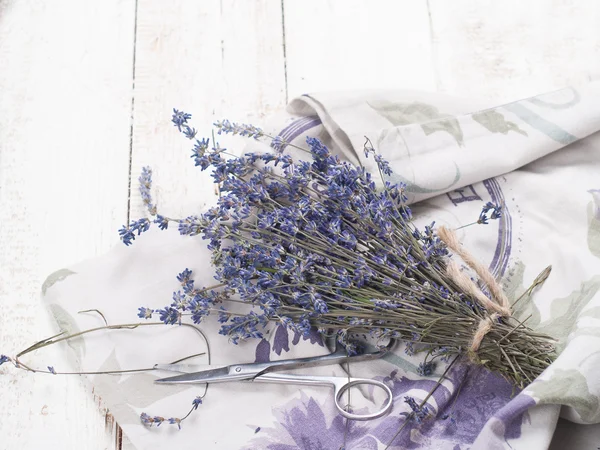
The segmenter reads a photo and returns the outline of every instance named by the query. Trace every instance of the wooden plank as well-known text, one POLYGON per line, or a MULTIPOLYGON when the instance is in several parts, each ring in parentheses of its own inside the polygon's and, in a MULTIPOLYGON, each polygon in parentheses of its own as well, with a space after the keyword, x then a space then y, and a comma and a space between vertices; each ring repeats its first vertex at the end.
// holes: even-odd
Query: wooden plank
POLYGON ((432 62, 429 22, 426 2, 390 0, 371 1, 357 0, 284 0, 287 76, 290 99, 301 94, 318 91, 360 89, 414 89, 434 91, 436 87, 432 62))
MULTIPOLYGON (((105 0, 101 2, 13 0, 0 5, 0 181, 0 352, 11 355, 55 331, 40 301, 40 288, 46 276, 70 263, 102 253, 118 241, 117 229, 126 220, 128 178, 134 14, 135 0, 105 0)), ((0 370, 0 407, 2 448, 35 448, 96 449, 113 447, 113 436, 105 431, 105 411, 100 398, 95 398, 81 378, 26 373, 4 365, 0 370)), ((53 365, 58 370, 69 370, 67 362, 57 348, 32 358, 39 366, 53 365)))
MULTIPOLYGON (((202 173, 189 158, 193 142, 186 140, 170 122, 172 109, 177 108, 193 114, 193 126, 199 130, 199 136, 210 136, 211 123, 225 117, 233 121, 245 121, 260 125, 264 117, 285 105, 285 85, 282 38, 282 16, 280 3, 272 1, 212 0, 208 1, 180 0, 165 2, 153 0, 139 0, 138 14, 132 166, 132 218, 146 215, 139 195, 137 178, 143 166, 150 165, 154 171, 155 198, 162 212, 175 218, 197 213, 204 204, 213 202, 215 198, 213 182, 208 173, 202 173)), ((228 148, 232 144, 239 151, 245 141, 223 139, 221 143, 228 148)))
POLYGON ((591 77, 600 75, 600 39, 597 26, 600 22, 600 3, 592 1, 532 0, 528 1, 510 0, 500 2, 492 0, 482 0, 475 2, 464 0, 447 1, 441 0, 429 0, 432 25, 432 31, 439 88, 443 92, 479 97, 503 103, 586 81, 591 77))

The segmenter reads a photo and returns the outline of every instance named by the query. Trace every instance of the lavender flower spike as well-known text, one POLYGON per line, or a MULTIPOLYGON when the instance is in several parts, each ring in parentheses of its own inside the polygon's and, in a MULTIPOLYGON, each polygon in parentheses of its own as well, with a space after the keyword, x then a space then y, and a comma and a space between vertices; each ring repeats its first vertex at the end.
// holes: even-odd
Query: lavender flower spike
POLYGON ((146 207, 151 215, 156 215, 157 211, 156 206, 152 204, 151 188, 152 184, 152 169, 149 167, 143 167, 142 172, 138 179, 140 184, 139 189, 143 202, 146 207))
MULTIPOLYGON (((429 409, 425 406, 420 407, 417 403, 414 398, 409 396, 404 397, 406 403, 409 405, 413 412, 416 422, 419 423, 429 416, 429 409)), ((411 414, 405 413, 400 413, 408 417, 411 414)))
POLYGON ((218 121, 213 124, 217 129, 219 134, 227 134, 238 135, 251 138, 257 139, 263 136, 264 134, 262 130, 252 125, 239 123, 233 123, 226 119, 222 121, 218 121))
POLYGON ((184 125, 184 129, 183 132, 184 136, 191 140, 195 138, 197 134, 197 130, 196 132, 195 128, 192 128, 186 125, 184 125))
POLYGON ((424 363, 420 363, 417 369, 417 373, 422 376, 428 376, 432 375, 435 369, 435 362, 431 361, 424 363))
POLYGON ((177 424, 179 430, 180 428, 181 430, 181 422, 182 420, 178 418, 169 418, 168 421, 171 424, 177 424))
POLYGON ((150 227, 150 223, 148 219, 143 218, 136 221, 132 221, 128 226, 124 226, 119 230, 119 234, 121 239, 126 246, 131 245, 136 236, 135 234, 136 230, 138 236, 143 232, 147 231, 150 227))
POLYGON ((187 123, 188 120, 191 119, 192 115, 178 110, 174 108, 173 110, 172 121, 173 124, 178 127, 178 129, 181 133, 182 129, 182 126, 187 123))
POLYGON ((496 205, 492 202, 488 202, 483 206, 478 220, 477 221, 478 224, 488 224, 489 219, 493 220, 497 219, 501 217, 502 207, 501 205, 496 205))
POLYGON ((201 403, 202 405, 202 398, 198 396, 193 400, 192 404, 193 406, 193 410, 196 410, 201 403))
POLYGON ((152 318, 152 315, 154 311, 153 309, 142 307, 138 308, 138 311, 139 309, 138 316, 139 318, 148 319, 152 318))

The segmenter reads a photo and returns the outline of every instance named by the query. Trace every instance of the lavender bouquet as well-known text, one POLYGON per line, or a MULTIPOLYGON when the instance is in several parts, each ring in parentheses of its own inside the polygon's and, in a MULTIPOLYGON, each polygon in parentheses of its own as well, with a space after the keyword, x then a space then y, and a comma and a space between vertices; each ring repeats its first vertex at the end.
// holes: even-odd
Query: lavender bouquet
MULTIPOLYGON (((159 229, 165 229, 174 222, 183 236, 202 235, 209 243, 218 284, 208 287, 197 287, 188 268, 177 276, 182 289, 174 293, 173 302, 162 309, 139 308, 139 317, 150 318, 156 313, 165 324, 181 324, 187 315, 196 325, 213 312, 222 324, 221 332, 235 344, 247 338, 261 338, 263 328, 272 321, 305 335, 314 327, 323 334, 334 333, 350 352, 356 351, 355 334, 367 334, 376 339, 394 338, 404 341, 408 352, 424 351, 427 355, 421 369, 426 375, 435 357, 462 356, 501 374, 519 388, 538 377, 556 356, 552 338, 534 332, 512 316, 510 303, 490 273, 461 246, 452 230, 427 226, 421 231, 414 226, 402 184, 392 184, 384 180, 391 172, 388 164, 366 140, 365 155, 375 159, 383 184, 381 189, 367 170, 339 160, 317 138, 307 138, 306 161, 296 160, 282 150, 290 144, 269 136, 256 127, 224 121, 215 123, 217 132, 244 136, 254 139, 271 139, 272 153, 249 153, 237 158, 209 139, 196 139, 196 130, 187 125, 191 115, 174 109, 173 123, 189 140, 195 140, 192 157, 202 170, 210 169, 221 194, 216 205, 204 214, 177 220, 159 214, 150 194, 152 171, 146 167, 140 177, 142 198, 159 229), (457 268, 457 255, 478 274, 480 286, 457 268), (226 306, 242 302, 251 308, 244 313, 226 306)), ((118 231, 126 246, 150 227, 152 222, 143 217, 118 231)), ((486 204, 478 221, 484 223, 501 215, 500 205, 486 204)), ((526 294, 547 277, 549 270, 539 276, 526 294)))

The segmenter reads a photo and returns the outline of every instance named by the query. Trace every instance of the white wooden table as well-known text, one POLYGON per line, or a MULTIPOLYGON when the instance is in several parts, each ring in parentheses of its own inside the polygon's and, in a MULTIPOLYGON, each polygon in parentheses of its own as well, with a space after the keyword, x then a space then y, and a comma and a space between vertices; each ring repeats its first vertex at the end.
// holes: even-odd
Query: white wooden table
MULTIPOLYGON (((364 88, 410 88, 472 96, 503 102, 584 81, 600 73, 600 4, 594 0, 578 1, 538 0, 371 1, 365 0, 169 0, 0 0, 0 353, 11 355, 53 332, 39 299, 40 285, 49 273, 68 264, 103 253, 118 243, 117 228, 144 213, 137 192, 137 177, 143 165, 154 166, 158 203, 174 217, 213 199, 209 178, 192 165, 188 148, 169 122, 172 106, 194 113, 194 125, 205 131, 214 120, 224 118, 257 124, 296 95, 321 90, 364 88)), ((4 449, 98 449, 131 448, 103 405, 81 378, 26 374, 6 365, 0 368, 0 447, 4 449)), ((67 364, 58 352, 51 350, 39 356, 40 365, 67 364)))

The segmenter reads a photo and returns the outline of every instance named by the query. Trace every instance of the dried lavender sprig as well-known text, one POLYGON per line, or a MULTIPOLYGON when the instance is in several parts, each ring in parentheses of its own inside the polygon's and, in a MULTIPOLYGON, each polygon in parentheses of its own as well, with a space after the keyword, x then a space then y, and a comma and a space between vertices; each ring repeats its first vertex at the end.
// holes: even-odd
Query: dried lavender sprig
POLYGON ((140 184, 139 188, 140 194, 145 205, 151 215, 156 215, 157 208, 152 202, 151 190, 152 180, 152 171, 150 167, 143 167, 142 172, 139 177, 138 180, 140 184))
MULTIPOLYGON (((214 167, 213 177, 221 184, 222 195, 217 206, 202 216, 187 218, 179 222, 180 233, 190 235, 201 234, 208 239, 219 281, 228 286, 230 292, 214 291, 194 303, 195 322, 206 316, 214 303, 231 298, 234 293, 244 301, 257 306, 262 313, 251 312, 245 316, 227 316, 221 331, 233 341, 262 335, 259 328, 272 320, 279 320, 294 330, 307 334, 312 326, 336 329, 342 338, 350 331, 370 333, 376 337, 389 336, 400 337, 414 344, 445 348, 448 354, 465 352, 477 326, 488 314, 469 294, 462 292, 445 274, 446 248, 433 233, 433 225, 420 232, 414 228, 401 186, 385 184, 384 191, 377 191, 369 173, 333 157, 324 145, 314 138, 308 138, 307 142, 313 162, 293 161, 286 155, 249 155, 225 161, 219 148, 203 149, 201 169, 214 167), (269 166, 281 163, 284 174, 279 176, 269 166), (257 161, 268 167, 257 167, 257 161)), ((519 385, 538 375, 551 359, 552 345, 546 339, 504 318, 499 320, 481 344, 478 355, 480 363, 496 369, 519 385)), ((178 323, 193 300, 177 297, 161 317, 167 323, 178 323)), ((224 123, 222 130, 257 137, 253 130, 244 131, 244 126, 224 123)), ((371 149, 365 151, 374 155, 382 176, 389 172, 389 165, 371 149)), ((497 219, 499 208, 485 208, 482 214, 491 212, 497 219)))
POLYGON ((255 139, 261 138, 264 134, 262 130, 258 128, 253 125, 231 122, 226 119, 221 121, 217 121, 213 124, 217 130, 218 134, 225 134, 238 135, 255 139))
POLYGON ((217 121, 213 124, 217 130, 217 134, 226 134, 237 135, 255 139, 255 140, 263 137, 271 139, 271 146, 275 151, 277 153, 281 153, 286 146, 293 147, 302 151, 307 151, 303 148, 290 143, 283 140, 282 136, 272 136, 266 133, 261 129, 251 124, 235 123, 225 119, 220 121, 217 121))
POLYGON ((421 405, 417 405, 417 404, 414 398, 409 396, 405 396, 404 401, 409 405, 412 410, 412 414, 406 413, 401 413, 407 416, 412 416, 417 423, 420 423, 430 415, 429 411, 427 406, 421 405))
MULTIPOLYGON (((21 361, 20 358, 29 353, 46 347, 52 345, 98 331, 103 330, 120 330, 125 329, 134 330, 141 326, 163 325, 163 322, 151 322, 149 323, 134 323, 111 325, 106 324, 105 326, 97 327, 70 334, 63 331, 55 335, 37 342, 18 353, 15 358, 11 358, 5 355, 0 355, 0 365, 8 362, 12 362, 16 368, 35 373, 47 373, 57 375, 83 375, 116 374, 142 372, 155 370, 154 366, 147 368, 140 368, 120 370, 102 371, 94 371, 60 372, 55 370, 54 366, 47 366, 47 370, 33 368, 21 361)), ((209 362, 210 364, 210 350, 207 338, 201 330, 189 324, 182 324, 182 325, 193 328, 205 341, 207 348, 209 362)), ((187 356, 171 363, 173 364, 198 356, 206 354, 203 352, 187 356)), ((98 312, 103 318, 105 322, 104 315, 98 310, 93 310, 79 311, 79 313, 94 311, 98 312)))
POLYGON ((191 114, 180 111, 174 108, 173 111, 172 120, 173 124, 177 127, 179 131, 182 131, 182 126, 186 125, 188 120, 192 118, 191 114))
POLYGON ((480 224, 488 224, 490 220, 494 220, 499 219, 502 215, 502 205, 497 205, 491 202, 487 202, 482 208, 478 220, 474 222, 456 228, 456 230, 462 229, 473 225, 480 224))
POLYGON ((155 424, 158 428, 162 423, 167 422, 167 423, 177 425, 179 430, 181 429, 181 425, 184 420, 191 415, 191 413, 198 409, 199 405, 203 404, 203 396, 196 396, 192 402, 192 406, 188 413, 182 418, 177 418, 173 417, 168 419, 160 416, 151 416, 143 412, 140 415, 140 419, 144 425, 151 427, 155 424))
MULTIPOLYGON (((163 322, 108 325, 104 316, 98 309, 79 311, 81 312, 96 311, 104 320, 106 325, 102 327, 98 327, 71 334, 63 332, 37 342, 25 349, 19 352, 14 359, 4 355, 0 355, 0 366, 5 363, 12 362, 16 368, 30 372, 37 373, 46 373, 56 375, 100 375, 134 373, 157 370, 153 367, 120 370, 96 371, 61 372, 55 370, 54 366, 47 366, 47 370, 33 368, 21 361, 19 358, 31 352, 64 341, 79 337, 85 334, 101 330, 129 329, 131 330, 136 329, 140 326, 159 325, 163 325, 163 322)), ((171 424, 176 424, 180 430, 182 422, 194 411, 198 408, 206 394, 209 386, 205 384, 204 393, 196 397, 192 402, 192 407, 188 413, 182 418, 172 418, 166 419, 159 416, 150 416, 142 412, 140 418, 143 423, 151 426, 155 424, 158 426, 165 421, 171 424)), ((176 364, 191 358, 207 354, 208 358, 208 365, 211 361, 209 342, 203 332, 197 328, 187 324, 182 325, 192 327, 205 341, 208 351, 187 356, 171 363, 176 364)))

